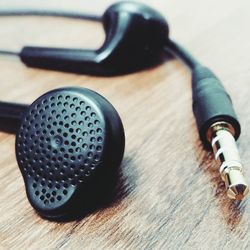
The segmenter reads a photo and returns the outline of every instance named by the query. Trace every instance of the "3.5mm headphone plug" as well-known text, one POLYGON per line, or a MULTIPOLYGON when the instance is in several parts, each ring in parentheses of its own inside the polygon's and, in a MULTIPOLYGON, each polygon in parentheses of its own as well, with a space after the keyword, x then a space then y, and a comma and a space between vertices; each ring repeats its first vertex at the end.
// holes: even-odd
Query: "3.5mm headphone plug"
POLYGON ((221 176, 226 185, 228 198, 242 200, 250 190, 243 175, 243 166, 240 159, 236 142, 240 134, 240 126, 230 98, 220 81, 208 68, 199 65, 193 69, 192 79, 193 101, 193 109, 200 135, 201 139, 206 147, 212 147, 215 158, 220 164, 220 170, 221 176))
POLYGON ((243 167, 238 151, 234 136, 234 129, 229 123, 223 122, 217 122, 210 127, 208 131, 207 138, 211 143, 213 150, 215 158, 220 164, 220 170, 221 176, 225 183, 227 190, 227 194, 231 199, 242 200, 246 195, 249 191, 249 189, 245 179, 243 171, 243 167))

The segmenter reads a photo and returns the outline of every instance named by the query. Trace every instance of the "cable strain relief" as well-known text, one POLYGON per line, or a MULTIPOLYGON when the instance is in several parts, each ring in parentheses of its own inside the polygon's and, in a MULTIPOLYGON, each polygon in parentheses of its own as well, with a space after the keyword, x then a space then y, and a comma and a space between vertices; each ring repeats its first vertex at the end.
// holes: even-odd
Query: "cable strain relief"
POLYGON ((199 64, 200 65, 198 65, 193 69, 192 74, 192 82, 195 83, 193 82, 198 82, 204 79, 210 78, 214 78, 218 80, 218 77, 208 68, 204 66, 199 64))
POLYGON ((207 120, 202 124, 197 124, 199 127, 199 134, 200 138, 203 143, 203 144, 207 149, 211 149, 211 144, 207 136, 208 135, 208 131, 213 124, 220 122, 224 122, 230 124, 234 129, 235 134, 232 134, 236 140, 238 139, 241 133, 241 127, 239 122, 237 118, 233 116, 227 115, 217 115, 219 116, 215 116, 208 120, 207 120))
POLYGON ((194 68, 192 78, 193 105, 193 111, 195 116, 198 129, 199 129, 200 137, 204 145, 207 146, 210 144, 207 138, 207 133, 210 127, 215 123, 220 122, 224 122, 228 123, 232 125, 235 131, 234 137, 237 140, 240 134, 240 124, 236 114, 230 97, 221 82, 213 72, 209 69, 203 66, 198 66, 194 68))

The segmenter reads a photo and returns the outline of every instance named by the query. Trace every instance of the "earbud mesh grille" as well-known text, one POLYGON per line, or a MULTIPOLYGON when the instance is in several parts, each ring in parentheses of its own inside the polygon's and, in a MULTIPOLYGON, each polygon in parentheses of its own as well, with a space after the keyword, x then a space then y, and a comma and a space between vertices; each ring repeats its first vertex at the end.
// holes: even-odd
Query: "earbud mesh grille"
POLYGON ((37 202, 41 203, 45 206, 54 206, 59 203, 69 195, 70 190, 90 177, 92 173, 102 160, 102 156, 104 144, 104 135, 105 127, 103 119, 97 107, 80 95, 64 92, 60 93, 51 93, 40 98, 33 104, 24 119, 17 137, 17 157, 21 171, 32 187, 32 191, 37 202))

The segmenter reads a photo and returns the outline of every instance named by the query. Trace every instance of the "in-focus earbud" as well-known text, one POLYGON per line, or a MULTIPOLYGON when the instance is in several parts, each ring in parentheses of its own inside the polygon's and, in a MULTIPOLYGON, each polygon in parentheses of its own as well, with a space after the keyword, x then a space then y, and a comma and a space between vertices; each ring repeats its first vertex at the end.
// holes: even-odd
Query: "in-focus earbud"
POLYGON ((104 28, 106 36, 104 43, 99 50, 67 49, 32 47, 24 47, 20 54, 21 59, 27 66, 70 72, 91 74, 98 75, 110 75, 123 74, 144 68, 155 64, 161 62, 164 57, 164 47, 168 38, 169 29, 165 18, 158 12, 150 7, 140 3, 126 1, 117 3, 109 7, 105 12, 102 18, 104 28))
MULTIPOLYGON (((42 216, 55 219, 67 217, 71 215, 76 214, 80 211, 88 212, 99 197, 98 197, 109 185, 113 180, 123 157, 125 140, 123 126, 120 118, 117 112, 114 108, 105 98, 90 90, 78 88, 65 88, 51 91, 38 98, 35 102, 28 107, 23 106, 18 110, 23 113, 16 138, 16 155, 18 164, 24 179, 27 195, 31 204, 42 216)), ((11 105, 0 103, 0 120, 5 122, 6 126, 10 125, 13 121, 17 122, 20 116, 16 110, 18 105, 11 105), (10 122, 6 123, 9 117, 10 122)), ((14 124, 11 128, 13 132, 14 124)))

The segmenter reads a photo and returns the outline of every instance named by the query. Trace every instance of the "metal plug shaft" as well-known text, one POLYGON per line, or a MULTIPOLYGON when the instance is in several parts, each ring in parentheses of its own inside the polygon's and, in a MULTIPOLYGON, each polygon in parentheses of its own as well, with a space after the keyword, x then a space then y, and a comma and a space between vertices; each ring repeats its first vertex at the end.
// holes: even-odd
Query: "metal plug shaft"
POLYGON ((234 136, 235 131, 233 127, 229 123, 223 122, 217 122, 212 125, 209 129, 207 134, 207 138, 210 142, 214 153, 215 159, 219 162, 220 166, 220 170, 221 176, 226 185, 227 193, 228 197, 232 199, 238 200, 242 200, 246 196, 249 191, 249 188, 244 176, 243 168, 234 136))

